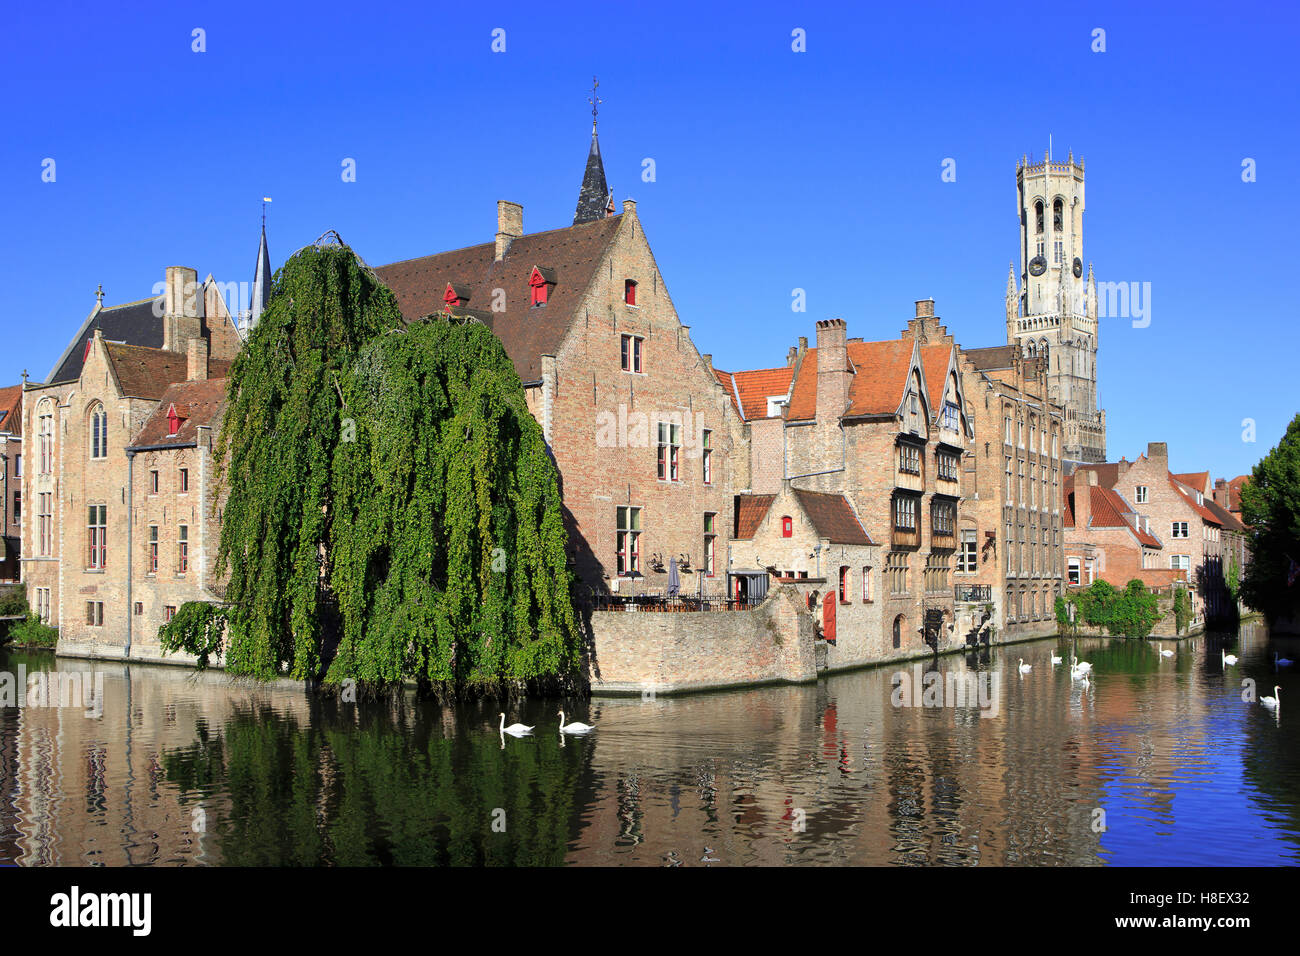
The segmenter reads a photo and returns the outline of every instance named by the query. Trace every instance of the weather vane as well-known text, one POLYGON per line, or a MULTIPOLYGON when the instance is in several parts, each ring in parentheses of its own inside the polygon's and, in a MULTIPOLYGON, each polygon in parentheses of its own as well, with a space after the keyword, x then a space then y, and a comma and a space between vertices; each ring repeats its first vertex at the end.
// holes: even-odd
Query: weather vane
POLYGON ((591 96, 587 99, 592 106, 593 124, 595 124, 598 112, 598 107, 603 101, 597 94, 597 89, 599 85, 597 77, 593 76, 593 86, 591 90, 591 96))
POLYGON ((262 226, 265 230, 266 218, 266 204, 272 202, 271 197, 263 197, 262 204, 262 226))

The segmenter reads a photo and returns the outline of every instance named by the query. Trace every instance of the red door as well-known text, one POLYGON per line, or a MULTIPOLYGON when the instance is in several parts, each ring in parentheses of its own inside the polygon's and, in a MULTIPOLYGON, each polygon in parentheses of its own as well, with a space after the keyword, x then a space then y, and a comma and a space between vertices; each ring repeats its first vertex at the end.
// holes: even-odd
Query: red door
POLYGON ((837 596, 833 591, 827 593, 823 599, 823 636, 829 643, 834 643, 836 639, 836 618, 837 596))

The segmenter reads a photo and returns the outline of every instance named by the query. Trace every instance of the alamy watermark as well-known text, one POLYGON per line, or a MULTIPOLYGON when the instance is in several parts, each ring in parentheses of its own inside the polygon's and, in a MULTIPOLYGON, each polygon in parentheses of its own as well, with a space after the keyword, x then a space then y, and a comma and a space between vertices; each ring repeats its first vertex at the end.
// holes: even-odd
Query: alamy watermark
POLYGON ((892 676, 891 704, 895 707, 958 708, 978 708, 981 717, 996 717, 1000 709, 1001 687, 1001 673, 974 672, 941 673, 934 671, 924 672, 921 664, 916 664, 911 671, 897 671, 892 676))

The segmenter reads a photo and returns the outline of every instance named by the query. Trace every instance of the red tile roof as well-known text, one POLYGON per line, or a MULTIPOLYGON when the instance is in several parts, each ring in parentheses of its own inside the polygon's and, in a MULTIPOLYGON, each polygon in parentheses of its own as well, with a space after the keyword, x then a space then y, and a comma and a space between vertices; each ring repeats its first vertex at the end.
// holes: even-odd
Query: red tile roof
POLYGON ((0 430, 16 436, 22 435, 22 384, 0 388, 0 430))
MULTIPOLYGON (((1126 528, 1145 546, 1155 548, 1163 547, 1158 539, 1137 525, 1135 516, 1130 520, 1134 514, 1120 495, 1112 489, 1104 488, 1099 485, 1089 486, 1079 485, 1079 491, 1084 487, 1090 488, 1090 528, 1126 528)), ((1069 484, 1063 486, 1063 527, 1075 527, 1075 489, 1069 484)))
POLYGON ((395 294, 403 316, 409 323, 445 309, 444 295, 448 284, 469 295, 466 310, 483 320, 496 333, 525 383, 541 380, 541 355, 556 353, 608 247, 624 218, 620 215, 513 239, 503 262, 495 261, 495 242, 375 267, 374 272, 395 294), (544 305, 531 306, 527 281, 535 266, 547 271, 556 279, 544 305), (498 302, 497 289, 505 290, 502 312, 491 311, 498 302))
POLYGON ((1178 481, 1200 492, 1204 495, 1210 487, 1210 480, 1209 471, 1205 472, 1173 474, 1173 477, 1178 481))
MULTIPOLYGON (((913 349, 913 342, 910 338, 877 342, 848 342, 847 348, 848 357, 854 372, 850 386, 848 408, 843 413, 845 417, 891 415, 896 413, 904 397, 913 349)), ((795 421, 815 420, 818 363, 817 348, 806 349, 795 378, 787 420, 795 421)))
POLYGON ((929 393, 929 405, 932 418, 941 412, 944 391, 953 348, 949 345, 922 346, 920 350, 926 383, 929 393))
POLYGON ((768 416, 767 399, 771 397, 783 397, 788 394, 793 373, 793 367, 784 367, 769 369, 747 370, 728 373, 715 369, 715 374, 728 393, 742 418, 747 421, 777 416, 768 416))
POLYGON ((821 493, 795 489, 794 494, 820 537, 838 544, 869 545, 873 543, 860 524, 850 504, 843 495, 821 493))
POLYGON ((1240 475, 1228 481, 1227 485, 1228 493, 1228 502, 1227 511, 1235 513, 1239 513, 1241 509, 1241 494, 1242 488, 1250 481, 1250 476, 1246 475, 1240 475))
POLYGON ((751 539, 766 516, 776 495, 739 494, 735 496, 735 538, 740 539, 751 539))
POLYGON ((1194 511, 1204 520, 1212 524, 1221 525, 1220 519, 1203 504, 1198 504, 1196 500, 1196 492, 1179 483, 1173 474, 1169 474, 1170 485, 1181 494, 1194 511))
POLYGON ((198 426, 216 427, 226 396, 227 379, 223 378, 180 382, 171 385, 163 393, 157 407, 144 424, 132 443, 133 448, 164 446, 169 447, 181 447, 195 445, 198 426), (169 412, 173 405, 182 419, 177 434, 169 435, 169 412))

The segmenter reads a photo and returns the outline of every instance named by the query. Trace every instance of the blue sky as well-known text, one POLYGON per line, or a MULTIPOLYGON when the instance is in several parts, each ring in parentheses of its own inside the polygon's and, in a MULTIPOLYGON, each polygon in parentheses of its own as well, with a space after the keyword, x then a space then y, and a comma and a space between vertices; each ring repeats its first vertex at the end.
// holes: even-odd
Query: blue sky
POLYGON ((1300 406, 1293 228, 1300 211, 1292 165, 1300 153, 1294 68, 1298 14, 1270 4, 1174 5, 1134 13, 1126 4, 892 5, 881 7, 752 3, 729 10, 692 3, 522 5, 314 4, 297 11, 232 3, 26 6, 8 9, 0 36, 4 142, 0 155, 0 203, 5 211, 0 276, 0 383, 44 376, 92 306, 99 282, 112 303, 147 297, 167 265, 187 264, 224 281, 252 279, 262 195, 273 197, 268 230, 274 264, 333 228, 372 265, 491 240, 498 198, 523 202, 526 232, 570 223, 588 145, 590 77, 600 75, 602 150, 615 198, 634 197, 675 304, 698 346, 724 368, 775 366, 818 318, 844 316, 853 336, 894 337, 917 299, 928 296, 964 346, 1003 344, 1006 267, 1016 256, 1015 160, 1070 149, 1088 165, 1084 255, 1102 280, 1151 283, 1151 325, 1104 319, 1100 334, 1100 397, 1109 414, 1108 454, 1136 457, 1152 439, 1168 441, 1173 469, 1240 474, 1274 445, 1300 406), (807 313, 791 312, 791 289, 806 289, 807 313), (1258 181, 1242 183, 1241 162, 1255 159, 1258 181), (791 51, 793 29, 806 30, 807 53, 791 51), (943 159, 956 159, 956 182, 940 181, 943 159), (492 53, 492 29, 506 30, 506 52, 492 53), (357 182, 342 182, 343 159, 356 160, 357 182), (41 182, 43 159, 55 159, 56 182, 41 182), (195 27, 206 31, 206 53, 191 51, 195 27), (1106 30, 1106 52, 1091 52, 1096 27, 1106 30), (655 160, 656 182, 641 181, 643 159, 655 160), (1256 421, 1257 442, 1242 441, 1245 418, 1256 421))

